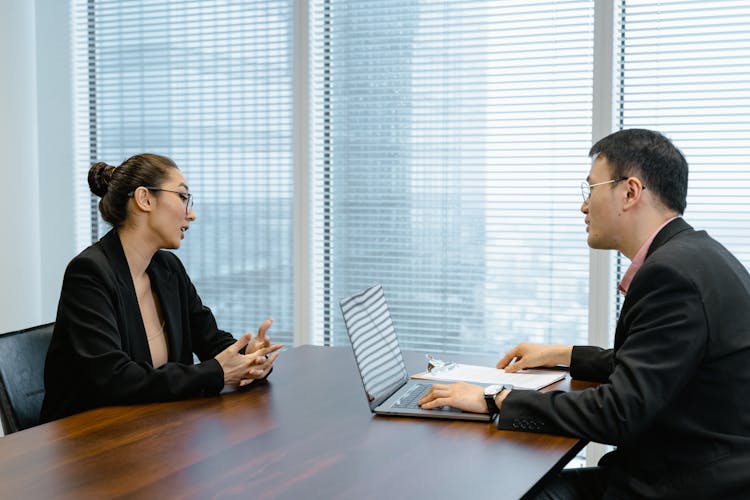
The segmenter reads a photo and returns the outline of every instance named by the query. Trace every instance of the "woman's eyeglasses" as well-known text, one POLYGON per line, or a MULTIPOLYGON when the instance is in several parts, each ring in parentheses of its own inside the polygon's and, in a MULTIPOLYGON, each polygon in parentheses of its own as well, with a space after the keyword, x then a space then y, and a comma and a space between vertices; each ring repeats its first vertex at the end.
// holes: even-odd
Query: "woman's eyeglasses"
MULTIPOLYGON (((193 196, 191 193, 166 189, 150 186, 141 186, 146 189, 153 192, 158 192, 160 191, 173 193, 178 195, 182 200, 185 206, 187 216, 190 212, 192 210, 194 201, 193 196)), ((128 197, 133 197, 135 190, 128 193, 128 197)))

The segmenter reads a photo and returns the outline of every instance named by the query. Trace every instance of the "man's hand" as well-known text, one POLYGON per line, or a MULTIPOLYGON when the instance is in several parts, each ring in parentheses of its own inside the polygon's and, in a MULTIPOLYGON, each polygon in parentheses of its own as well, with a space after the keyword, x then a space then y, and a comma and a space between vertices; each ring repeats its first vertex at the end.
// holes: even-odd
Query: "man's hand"
POLYGON ((488 413, 487 405, 484 399, 484 391, 483 387, 465 383, 466 382, 460 382, 453 384, 434 384, 424 396, 418 402, 421 408, 426 409, 434 409, 443 406, 449 406, 466 411, 477 413, 488 413))
POLYGON ((570 366, 572 351, 572 346, 540 344, 533 344, 524 342, 519 344, 505 354, 498 362, 496 367, 502 369, 509 373, 516 372, 522 369, 540 367, 553 367, 559 365, 570 366))

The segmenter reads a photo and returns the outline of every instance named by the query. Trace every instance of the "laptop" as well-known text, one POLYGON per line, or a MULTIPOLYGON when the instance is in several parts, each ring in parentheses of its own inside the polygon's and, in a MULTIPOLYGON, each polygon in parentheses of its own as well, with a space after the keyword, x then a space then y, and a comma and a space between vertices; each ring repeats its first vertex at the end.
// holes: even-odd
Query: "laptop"
POLYGON ((375 414, 450 419, 457 420, 490 421, 490 415, 467 412, 447 407, 429 410, 420 409, 417 403, 433 382, 422 380, 413 380, 409 378, 386 301, 384 291, 381 285, 377 284, 342 300, 340 305, 357 366, 371 411, 375 414))

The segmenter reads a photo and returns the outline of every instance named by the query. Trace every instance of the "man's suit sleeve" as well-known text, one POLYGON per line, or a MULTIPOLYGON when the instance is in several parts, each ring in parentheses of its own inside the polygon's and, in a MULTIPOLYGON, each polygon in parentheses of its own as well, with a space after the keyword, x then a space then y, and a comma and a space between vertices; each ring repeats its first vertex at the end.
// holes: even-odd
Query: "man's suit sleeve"
MULTIPOLYGON (((504 401, 498 418, 498 428, 563 434, 608 444, 620 445, 627 442, 652 424, 662 410, 682 392, 703 356, 707 340, 707 324, 701 296, 692 282, 681 274, 674 266, 650 265, 645 280, 642 275, 640 291, 636 291, 636 280, 631 284, 631 293, 635 292, 634 301, 621 321, 628 336, 613 356, 613 368, 607 382, 597 387, 575 392, 556 391, 545 393, 534 391, 513 390, 504 401)), ((578 375, 597 374, 604 366, 608 354, 588 350, 588 354, 599 356, 591 365, 580 365, 573 359, 578 375)), ((582 350, 577 354, 585 354, 587 350, 582 350)))
POLYGON ((575 379, 606 383, 613 370, 613 349, 604 349, 594 346, 574 346, 572 351, 570 369, 570 376, 575 379))

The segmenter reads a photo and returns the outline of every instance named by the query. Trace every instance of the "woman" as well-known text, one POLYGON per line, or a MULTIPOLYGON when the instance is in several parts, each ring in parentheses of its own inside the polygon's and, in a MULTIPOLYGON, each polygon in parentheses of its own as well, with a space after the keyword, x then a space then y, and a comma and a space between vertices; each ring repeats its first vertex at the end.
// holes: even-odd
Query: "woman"
POLYGON ((117 168, 101 163, 92 165, 88 179, 91 191, 101 198, 99 209, 102 217, 114 227, 98 242, 86 249, 71 261, 65 273, 53 336, 45 364, 45 395, 40 419, 45 422, 100 406, 154 402, 217 394, 226 386, 243 386, 269 375, 281 345, 271 345, 266 333, 271 323, 270 318, 261 325, 255 338, 249 333, 235 341, 231 334, 218 329, 213 314, 203 305, 180 260, 172 253, 161 249, 178 249, 195 215, 187 183, 177 166, 168 158, 153 154, 141 154, 129 158, 117 168), (202 361, 198 364, 193 364, 193 352, 202 361))

